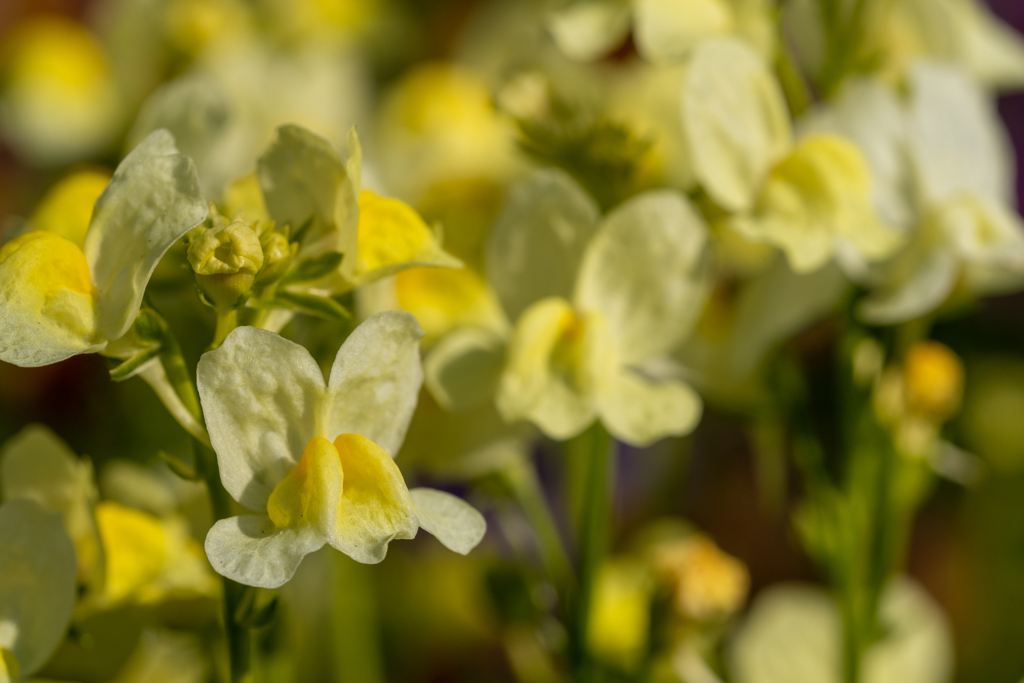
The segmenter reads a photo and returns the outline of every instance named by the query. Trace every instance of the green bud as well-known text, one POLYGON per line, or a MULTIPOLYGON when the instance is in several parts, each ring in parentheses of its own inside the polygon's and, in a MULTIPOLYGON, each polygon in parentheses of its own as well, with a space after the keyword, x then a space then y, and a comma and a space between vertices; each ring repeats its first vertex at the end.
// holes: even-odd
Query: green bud
POLYGON ((188 259, 195 273, 198 286, 205 299, 216 309, 233 309, 242 305, 249 299, 257 275, 264 265, 264 252, 254 226, 241 221, 216 224, 192 241, 188 251, 188 259))
POLYGON ((263 251, 264 265, 257 278, 256 282, 258 286, 265 286, 278 280, 285 274, 291 265, 298 250, 298 245, 289 242, 288 238, 279 231, 271 229, 264 232, 260 239, 263 251))

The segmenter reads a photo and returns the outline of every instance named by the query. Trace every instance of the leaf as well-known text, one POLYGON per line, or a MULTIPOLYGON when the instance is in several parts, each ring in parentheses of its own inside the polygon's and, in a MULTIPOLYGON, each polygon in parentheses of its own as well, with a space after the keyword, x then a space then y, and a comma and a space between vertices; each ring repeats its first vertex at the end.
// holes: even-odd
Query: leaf
POLYGON ((290 242, 297 243, 301 246, 313 226, 315 219, 315 215, 311 215, 306 219, 291 233, 289 240, 290 242))
POLYGON ((276 292, 276 300, 270 303, 275 306, 280 305, 297 310, 302 313, 330 320, 338 320, 342 321, 350 319, 351 315, 347 309, 332 298, 319 296, 312 294, 301 293, 285 290, 276 292))
POLYGON ((336 271, 343 258, 342 253, 331 251, 317 257, 305 260, 299 263, 285 275, 280 284, 284 285, 307 282, 318 280, 336 271))
POLYGON ((136 354, 109 370, 112 381, 120 382, 130 378, 147 362, 158 356, 162 347, 158 345, 151 348, 147 349, 136 354))
POLYGON ((160 450, 158 456, 168 467, 174 474, 183 479, 189 481, 198 481, 201 477, 196 470, 194 463, 189 463, 183 458, 175 454, 166 451, 160 450))

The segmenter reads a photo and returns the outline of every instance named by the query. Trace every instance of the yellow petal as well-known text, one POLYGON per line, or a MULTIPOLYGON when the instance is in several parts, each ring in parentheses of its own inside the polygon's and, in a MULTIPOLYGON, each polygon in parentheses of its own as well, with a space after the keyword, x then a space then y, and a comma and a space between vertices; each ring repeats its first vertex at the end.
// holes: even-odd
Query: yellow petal
POLYGON ((900 235, 880 221, 872 208, 872 178, 864 157, 853 144, 837 136, 818 134, 809 136, 787 157, 773 169, 760 198, 753 220, 738 220, 734 224, 746 237, 775 244, 785 252, 794 271, 801 273, 817 270, 831 259, 840 241, 850 244, 859 256, 869 261, 877 261, 892 255, 902 242, 900 235))
POLYGON ((288 527, 310 526, 327 536, 333 528, 338 514, 343 485, 343 473, 338 451, 330 441, 321 437, 315 437, 306 446, 301 460, 291 473, 274 488, 267 505, 268 516, 280 528, 288 527))
POLYGON ((106 588, 104 597, 111 602, 115 603, 137 595, 159 578, 168 559, 167 536, 159 519, 149 514, 107 501, 96 506, 96 519, 106 560, 106 588))
POLYGON ((81 249, 84 243, 85 234, 90 222, 96 201, 111 179, 111 174, 105 171, 90 170, 77 172, 63 179, 47 192, 30 219, 30 223, 36 230, 45 230, 57 233, 73 242, 81 249))
POLYGON ((44 231, 34 231, 25 234, 0 247, 0 360, 24 366, 35 366, 53 363, 89 349, 96 337, 96 320, 93 290, 89 267, 83 252, 71 241, 55 233, 44 231))
POLYGON ((342 434, 334 442, 345 476, 338 519, 330 539, 331 545, 359 562, 368 563, 380 562, 386 554, 388 543, 394 538, 414 538, 418 529, 418 523, 412 508, 412 500, 400 471, 390 456, 379 446, 365 437, 355 434, 342 434))
POLYGON ((499 303, 493 292, 479 275, 470 269, 412 268, 398 273, 395 280, 395 291, 399 308, 414 314, 429 338, 437 339, 455 328, 470 325, 499 330, 505 325, 499 303))
POLYGON ((462 263, 442 250, 434 234, 414 209, 397 199, 380 197, 369 191, 362 191, 359 196, 359 217, 356 262, 347 267, 343 261, 342 268, 349 270, 354 280, 374 279, 412 265, 423 265, 459 267, 462 263))
POLYGON ((575 313, 567 301, 554 297, 539 301, 524 312, 517 323, 508 351, 508 358, 496 398, 499 411, 508 422, 527 419, 538 425, 549 437, 564 439, 577 435, 592 422, 596 414, 589 393, 587 365, 584 361, 587 326, 575 313))
POLYGON ((245 221, 249 223, 260 222, 269 223, 271 220, 264 196, 256 174, 252 173, 233 183, 225 192, 225 203, 226 213, 232 217, 237 213, 241 213, 244 217, 245 221))

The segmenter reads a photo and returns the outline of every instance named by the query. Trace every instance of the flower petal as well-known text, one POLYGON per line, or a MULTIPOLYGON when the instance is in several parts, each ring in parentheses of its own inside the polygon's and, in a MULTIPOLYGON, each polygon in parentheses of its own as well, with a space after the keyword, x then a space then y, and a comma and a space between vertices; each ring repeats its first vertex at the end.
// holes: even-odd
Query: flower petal
POLYGON ((271 332, 249 327, 240 327, 231 332, 221 347, 204 355, 200 360, 197 371, 198 388, 213 448, 217 452, 222 482, 227 490, 237 501, 253 510, 262 511, 274 487, 297 465, 307 443, 316 435, 325 386, 320 368, 304 348, 271 332))
POLYGON ((309 528, 290 527, 278 529, 268 516, 247 515, 220 520, 210 529, 205 542, 205 550, 212 566, 216 572, 236 582, 251 586, 266 588, 277 588, 289 581, 306 555, 320 549, 325 543, 324 539, 309 528))
POLYGON ((195 166, 187 156, 178 153, 172 135, 164 129, 151 134, 122 161, 106 189, 97 201, 85 239, 84 254, 89 264, 96 293, 99 332, 106 340, 115 340, 127 333, 139 311, 145 289, 156 266, 168 249, 187 232, 207 218, 208 208, 199 188, 195 166))
POLYGON ((643 447, 669 436, 680 436, 690 433, 699 422, 702 412, 702 402, 698 394, 685 383, 670 380, 658 382, 651 380, 628 368, 621 368, 606 379, 597 399, 602 420, 609 433, 617 439, 634 446, 643 447))
POLYGON ((571 297, 585 249, 598 227, 599 211, 595 203, 577 183, 564 173, 553 171, 539 172, 515 192, 493 229, 488 248, 488 277, 510 320, 514 321, 534 302, 549 296, 571 297))
POLYGON ((465 327, 456 330, 445 337, 433 348, 424 360, 425 383, 436 401, 448 411, 465 412, 480 407, 492 400, 497 389, 505 357, 505 343, 502 337, 492 331, 477 327, 465 327))
POLYGON ((629 4, 618 0, 578 0, 551 13, 547 20, 547 26, 560 50, 571 59, 583 62, 595 60, 607 54, 624 40, 629 32, 631 15, 629 4))
POLYGON ((728 211, 745 211, 751 208, 762 183, 773 164, 786 153, 792 143, 789 116, 781 89, 764 60, 751 48, 736 39, 711 39, 701 43, 695 51, 685 77, 682 92, 682 118, 696 178, 713 199, 728 211))
POLYGON ((76 589, 76 568, 74 548, 64 529, 59 515, 47 511, 34 502, 26 500, 10 500, 0 506, 0 616, 0 647, 11 652, 20 666, 20 674, 25 677, 36 671, 45 663, 64 636, 74 609, 76 589))
POLYGON ((340 348, 331 371, 326 436, 332 440, 341 434, 358 434, 371 440, 393 456, 398 452, 415 409, 423 379, 419 353, 419 341, 424 334, 413 316, 407 313, 390 311, 374 315, 357 327, 340 348))
POLYGON ((913 244, 889 266, 885 285, 872 294, 859 308, 858 313, 865 322, 876 325, 888 325, 906 321, 919 317, 936 309, 946 300, 955 287, 960 271, 957 257, 947 249, 921 244, 913 244))
POLYGON ((584 393, 588 370, 582 350, 587 340, 587 329, 579 330, 580 322, 566 300, 552 297, 537 302, 523 313, 514 331, 508 348, 506 365, 499 385, 496 402, 500 414, 508 422, 527 419, 534 423, 551 438, 563 440, 581 433, 597 416, 590 396, 584 393))
POLYGON ((31 231, 16 238, 0 247, 0 360, 24 367, 33 367, 51 364, 78 354, 99 350, 104 345, 98 340, 94 293, 88 264, 80 249, 72 242, 55 233, 44 231, 31 231))
POLYGON ((356 202, 356 191, 347 173, 345 163, 327 140, 299 126, 290 124, 278 127, 274 140, 257 162, 257 174, 270 214, 279 225, 287 224, 296 229, 312 216, 317 220, 306 240, 306 245, 322 245, 327 249, 340 251, 347 255, 355 253, 358 213, 356 202))
POLYGON ((415 538, 418 527, 409 492, 400 471, 391 456, 374 442, 359 434, 342 434, 333 442, 340 456, 344 477, 344 484, 337 522, 329 541, 332 546, 358 562, 372 564, 384 560, 390 540, 415 538))
POLYGON ((442 491, 426 488, 419 488, 409 491, 420 527, 436 537, 446 548, 463 555, 467 554, 480 543, 486 532, 486 520, 477 510, 460 498, 442 491))
POLYGON ((92 571, 99 568, 100 548, 92 512, 97 496, 92 465, 88 460, 78 458, 63 441, 43 425, 29 425, 6 443, 0 456, 0 497, 4 500, 25 499, 35 501, 51 512, 61 513, 66 529, 74 543, 80 576, 87 580, 92 578, 92 571))
POLYGON ((929 63, 919 63, 910 74, 911 105, 909 115, 911 160, 914 166, 923 200, 927 202, 941 201, 961 192, 971 192, 1010 204, 1013 196, 1011 144, 996 111, 985 92, 965 75, 956 69, 929 63))
POLYGON ((645 193, 627 202, 610 214, 593 239, 584 256, 576 292, 577 305, 581 311, 597 310, 603 313, 611 333, 616 336, 623 363, 638 362, 673 349, 684 339, 700 314, 706 289, 703 264, 704 249, 707 239, 707 227, 685 198, 677 192, 665 190, 645 193))
POLYGON ((635 0, 634 32, 638 51, 648 61, 659 63, 678 61, 686 57, 700 40, 725 34, 734 27, 733 9, 727 0, 635 0))
POLYGON ((356 253, 342 262, 343 274, 350 280, 357 283, 363 283, 384 277, 405 268, 416 266, 432 266, 456 268, 462 267, 462 262, 444 251, 433 232, 413 208, 397 199, 381 197, 372 192, 363 190, 358 197, 359 214, 357 248, 356 253))

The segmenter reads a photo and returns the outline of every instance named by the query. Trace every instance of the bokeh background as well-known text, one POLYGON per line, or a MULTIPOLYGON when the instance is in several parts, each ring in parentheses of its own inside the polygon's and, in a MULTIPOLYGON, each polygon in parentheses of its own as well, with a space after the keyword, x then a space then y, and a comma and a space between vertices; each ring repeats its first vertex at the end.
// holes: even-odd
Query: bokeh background
MULTIPOLYGON (((940 482, 916 520, 907 566, 950 615, 957 640, 957 682, 1017 683, 1024 674, 1024 513, 1024 294, 986 300, 961 319, 938 324, 933 336, 953 348, 965 361, 967 381, 965 410, 952 426, 958 441, 983 458, 985 473, 973 487, 940 482)), ((462 680, 512 680, 485 579, 501 567, 513 542, 496 532, 469 560, 443 555, 424 539, 393 547, 387 562, 370 571, 354 565, 328 566, 310 560, 306 572, 326 574, 347 585, 331 607, 350 613, 351 632, 310 629, 305 645, 311 653, 326 648, 338 660, 362 649, 360 680, 429 681, 462 680)), ((683 516, 713 536, 722 548, 748 564, 754 596, 764 586, 791 579, 815 580, 815 573, 793 538, 786 512, 798 496, 796 476, 790 476, 787 498, 774 506, 759 494, 758 469, 750 435, 740 420, 710 410, 693 437, 669 441, 645 452, 620 451, 615 535, 624 539, 643 521, 666 515, 683 516)), ((114 457, 153 462, 158 450, 186 448, 186 437, 141 380, 110 383, 104 358, 88 354, 45 368, 23 369, 0 363, 0 443, 31 422, 44 422, 101 470, 114 457)), ((388 59, 371 62, 373 87, 381 92, 412 63, 446 57, 476 8, 476 0, 407 0, 404 13, 418 22, 420 40, 403 43, 388 59)), ((0 217, 28 216, 41 195, 67 169, 41 169, 24 164, 8 146, 0 146, 0 217)), ((90 0, 0 0, 0 41, 24 17, 38 13, 58 13, 84 19, 93 8, 90 0)), ((1018 162, 1024 159, 1024 93, 1001 98, 999 108, 1016 147, 1018 162)), ((537 456, 546 487, 561 490, 564 467, 557 449, 538 446, 537 456)), ((825 348, 831 333, 826 324, 806 332, 794 342, 813 366, 816 348, 825 348)), ((993 11, 1024 32, 1024 1, 990 0, 993 11)), ((197 306, 171 312, 181 322, 196 321, 205 329, 208 314, 197 306)), ((183 338, 186 354, 194 361, 202 351, 205 333, 183 338)), ((317 680, 330 665, 313 658, 307 680, 317 680)), ((315 588, 309 595, 296 594, 295 605, 318 603, 315 588)), ((1018 177, 1019 198, 1024 199, 1024 177, 1018 177)), ((821 358, 821 373, 827 373, 828 358, 821 358)), ((104 160, 112 168, 116 157, 104 160)))

